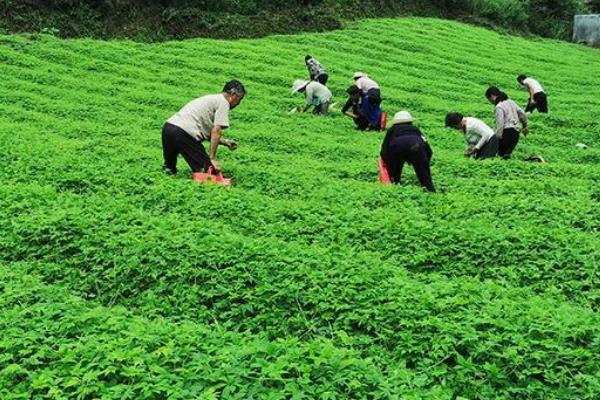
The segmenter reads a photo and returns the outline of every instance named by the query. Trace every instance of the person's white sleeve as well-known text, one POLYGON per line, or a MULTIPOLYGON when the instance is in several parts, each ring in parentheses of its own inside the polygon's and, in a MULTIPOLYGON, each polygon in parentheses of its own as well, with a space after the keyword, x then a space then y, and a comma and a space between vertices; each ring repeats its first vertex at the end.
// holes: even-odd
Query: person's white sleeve
POLYGON ((475 146, 476 149, 479 150, 493 137, 493 132, 488 126, 486 130, 484 126, 481 127, 477 126, 476 125, 475 130, 480 134, 481 138, 477 144, 475 146))
POLYGON ((305 92, 305 101, 306 105, 312 105, 314 100, 314 91, 312 85, 310 85, 306 87, 305 92))
POLYGON ((225 128, 229 127, 229 115, 230 107, 228 103, 227 102, 223 102, 218 108, 215 114, 214 119, 214 126, 222 126, 220 127, 225 128))

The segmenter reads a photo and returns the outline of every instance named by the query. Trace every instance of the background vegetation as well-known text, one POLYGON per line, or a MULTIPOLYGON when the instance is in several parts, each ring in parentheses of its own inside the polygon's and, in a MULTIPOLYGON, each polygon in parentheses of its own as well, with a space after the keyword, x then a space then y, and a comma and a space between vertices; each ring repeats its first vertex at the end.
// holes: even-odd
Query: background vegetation
POLYGON ((194 37, 199 36, 221 38, 255 37, 276 33, 288 33, 302 31, 323 31, 340 28, 348 19, 405 15, 421 15, 460 19, 499 29, 506 29, 516 32, 570 40, 574 14, 600 10, 600 6, 596 0, 589 2, 582 0, 450 0, 437 1, 429 0, 294 0, 152 0, 148 1, 102 0, 26 0, 0 0, 0 30, 7 32, 43 32, 57 34, 64 37, 128 37, 146 41, 194 37))
POLYGON ((598 51, 553 40, 525 40, 454 22, 433 19, 411 18, 361 21, 344 31, 237 41, 195 40, 149 44, 130 41, 63 40, 47 35, 0 36, 0 399, 32 398, 91 399, 316 399, 599 399, 600 308, 600 145, 598 51), (342 102, 353 71, 363 69, 382 84, 385 110, 410 109, 434 148, 433 176, 440 193, 422 193, 410 168, 405 171, 406 185, 386 188, 378 184, 376 165, 382 134, 354 132, 352 121, 337 113, 326 119, 287 113, 302 100, 288 95, 292 80, 305 76, 304 55, 311 52, 329 68, 336 102, 342 102), (232 127, 226 133, 242 144, 236 153, 221 152, 223 168, 237 184, 229 189, 193 185, 182 162, 180 177, 161 175, 160 131, 164 121, 191 98, 216 91, 231 77, 244 81, 249 96, 232 114, 232 127), (443 128, 444 113, 453 109, 493 122, 493 108, 482 96, 488 85, 497 84, 523 105, 528 94, 514 81, 518 72, 536 75, 549 92, 551 115, 533 115, 530 136, 521 142, 512 161, 475 162, 464 158, 461 134, 443 128), (549 162, 535 165, 521 160, 537 153, 549 162), (586 151, 575 147, 578 142, 591 146, 586 151))

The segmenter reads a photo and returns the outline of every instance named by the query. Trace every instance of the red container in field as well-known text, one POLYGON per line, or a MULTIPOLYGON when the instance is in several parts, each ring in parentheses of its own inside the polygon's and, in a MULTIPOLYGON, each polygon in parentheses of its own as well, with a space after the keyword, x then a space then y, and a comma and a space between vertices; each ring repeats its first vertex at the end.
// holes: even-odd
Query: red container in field
POLYGON ((232 179, 226 178, 220 173, 215 174, 212 167, 209 167, 208 172, 198 172, 192 174, 192 180, 195 182, 213 182, 220 185, 227 186, 232 186, 233 184, 232 179))
POLYGON ((381 131, 385 131, 387 127, 387 112, 381 112, 380 121, 380 129, 381 131))
POLYGON ((392 185, 393 183, 391 180, 387 167, 383 159, 381 158, 380 158, 378 163, 379 169, 379 179, 382 184, 387 185, 392 185))

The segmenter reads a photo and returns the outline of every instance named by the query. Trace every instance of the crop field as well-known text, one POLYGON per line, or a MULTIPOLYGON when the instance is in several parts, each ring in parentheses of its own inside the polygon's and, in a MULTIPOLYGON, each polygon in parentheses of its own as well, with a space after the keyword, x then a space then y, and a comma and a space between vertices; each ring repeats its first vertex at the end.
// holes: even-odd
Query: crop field
POLYGON ((334 32, 234 41, 193 40, 150 44, 127 41, 63 40, 49 36, 0 36, 0 399, 599 399, 600 392, 600 52, 560 41, 518 38, 438 19, 409 18, 363 21, 334 32), (403 185, 388 188, 377 182, 377 160, 383 134, 356 132, 350 119, 337 112, 326 118, 287 113, 303 99, 289 95, 292 80, 305 77, 304 55, 312 54, 329 69, 331 89, 340 109, 352 72, 362 69, 382 85, 383 109, 391 114, 403 108, 411 111, 434 149, 432 172, 438 194, 421 191, 411 167, 405 167, 403 185), (181 158, 178 177, 163 176, 160 134, 164 121, 192 98, 219 91, 228 79, 244 82, 249 95, 231 115, 232 124, 225 134, 241 143, 236 153, 221 149, 218 155, 225 173, 236 181, 233 189, 192 184, 187 166, 181 158), (465 159, 462 134, 444 128, 444 113, 457 110, 493 124, 494 109, 483 96, 488 85, 497 84, 523 106, 528 94, 514 80, 520 72, 539 78, 549 94, 550 116, 532 115, 530 136, 520 142, 512 161, 465 159), (523 161, 531 155, 542 155, 546 164, 523 161))

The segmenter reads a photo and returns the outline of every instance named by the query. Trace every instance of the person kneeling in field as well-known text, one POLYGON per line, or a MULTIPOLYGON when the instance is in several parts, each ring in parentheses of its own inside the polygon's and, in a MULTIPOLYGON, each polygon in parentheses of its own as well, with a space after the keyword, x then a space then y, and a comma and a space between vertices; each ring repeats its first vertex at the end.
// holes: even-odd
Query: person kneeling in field
POLYGON ((382 102, 380 87, 377 82, 370 78, 365 73, 357 72, 352 76, 356 86, 360 89, 362 98, 361 106, 363 115, 368 119, 368 130, 381 130, 381 114, 382 112, 380 106, 382 102))
POLYGON ((463 131, 468 146, 465 152, 465 156, 470 157, 474 155, 476 159, 494 158, 498 152, 498 148, 499 140, 492 129, 482 121, 476 118, 470 117, 464 117, 462 114, 453 112, 446 115, 445 124, 448 127, 463 131))
POLYGON ((396 114, 393 121, 393 126, 388 130, 382 145, 380 155, 387 169, 389 176, 393 183, 399 184, 401 180, 401 174, 405 162, 412 164, 418 179, 422 186, 427 190, 431 192, 435 192, 430 170, 430 164, 432 157, 432 150, 425 138, 419 129, 413 125, 414 119, 410 113, 406 111, 401 111, 396 114))
POLYGON ((489 102, 495 105, 496 129, 495 133, 499 140, 499 148, 498 155, 505 159, 511 158, 512 153, 519 141, 519 132, 518 127, 520 122, 523 128, 523 134, 525 137, 528 133, 528 118, 524 111, 513 101, 508 98, 508 95, 496 87, 488 87, 485 95, 489 102))
POLYGON ((362 92, 356 85, 352 85, 346 91, 350 97, 345 105, 341 110, 343 114, 352 118, 358 130, 365 130, 369 127, 369 122, 365 116, 362 107, 362 92))
POLYGON ((177 158, 180 153, 190 167, 193 173, 205 171, 212 167, 215 173, 221 170, 216 158, 219 144, 227 146, 230 150, 234 150, 238 147, 237 143, 222 136, 222 130, 229 128, 229 112, 240 104, 246 93, 244 86, 238 80, 232 80, 225 85, 222 93, 218 94, 205 96, 191 101, 164 123, 162 134, 162 142, 164 161, 164 171, 169 174, 177 174, 177 158), (208 155, 202 143, 203 141, 210 141, 210 150, 208 155))
POLYGON ((547 114, 548 112, 548 108, 547 97, 541 84, 533 78, 523 75, 517 76, 517 80, 522 86, 526 87, 529 93, 529 99, 526 107, 525 112, 533 112, 536 108, 539 112, 547 114))
POLYGON ((314 106, 314 113, 325 116, 328 115, 329 109, 331 103, 332 95, 331 91, 324 85, 316 81, 311 81, 311 82, 300 80, 296 80, 293 85, 292 90, 292 94, 299 93, 305 93, 305 103, 304 107, 299 107, 297 112, 306 112, 312 106, 314 106))

